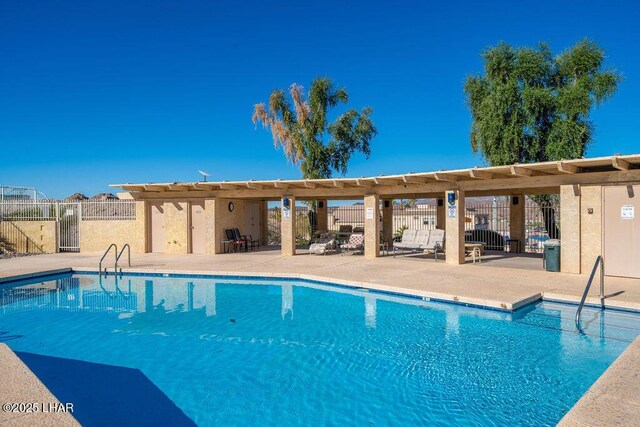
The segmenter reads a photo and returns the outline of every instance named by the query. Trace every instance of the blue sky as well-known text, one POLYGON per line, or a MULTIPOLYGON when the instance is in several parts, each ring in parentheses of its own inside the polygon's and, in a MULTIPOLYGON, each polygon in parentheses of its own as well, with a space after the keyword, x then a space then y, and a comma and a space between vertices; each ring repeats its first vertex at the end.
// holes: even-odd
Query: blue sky
POLYGON ((213 180, 298 178, 301 173, 273 148, 270 134, 250 121, 254 103, 266 101, 270 92, 296 82, 307 86, 315 76, 329 76, 350 92, 350 107, 372 106, 379 134, 373 141, 371 158, 354 157, 347 176, 399 173, 483 165, 482 159, 472 156, 469 144, 470 118, 462 89, 465 76, 481 71, 480 51, 502 40, 518 46, 547 41, 556 53, 587 37, 599 43, 608 53, 608 64, 625 76, 617 96, 592 115, 596 125, 595 141, 588 156, 640 153, 636 129, 640 110, 640 25, 640 7, 631 2, 538 1, 534 2, 356 2, 120 1, 4 1, 0 2, 0 184, 36 186, 50 197, 63 197, 77 191, 90 195, 109 190, 108 183, 198 180, 197 168, 210 172, 213 180))

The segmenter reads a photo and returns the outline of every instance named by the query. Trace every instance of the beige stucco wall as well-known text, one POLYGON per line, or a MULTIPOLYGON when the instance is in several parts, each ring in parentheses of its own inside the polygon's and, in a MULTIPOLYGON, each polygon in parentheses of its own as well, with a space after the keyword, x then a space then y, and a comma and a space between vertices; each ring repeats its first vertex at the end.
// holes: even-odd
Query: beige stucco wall
POLYGON ((23 253, 53 253, 57 251, 56 239, 57 227, 55 221, 21 221, 0 221, 0 237, 3 242, 3 246, 9 252, 15 251, 23 253))
POLYGON ((575 185, 562 185, 560 191, 560 209, 561 231, 561 271, 565 273, 580 273, 581 259, 581 220, 580 216, 581 208, 581 190, 580 186, 575 185))
POLYGON ((596 257, 602 253, 602 186, 583 186, 581 189, 581 209, 580 213, 581 229, 581 273, 589 273, 595 261, 596 257), (591 208, 593 213, 588 213, 591 208))
POLYGON ((174 201, 165 201, 164 206, 164 222, 165 244, 165 249, 164 253, 169 254, 187 254, 189 249, 188 244, 189 235, 188 234, 188 202, 183 200, 176 200, 174 201))
POLYGON ((286 218, 283 200, 281 203, 282 209, 281 220, 281 247, 282 255, 287 256, 292 256, 296 254, 296 229, 295 198, 290 196, 284 196, 290 198, 290 213, 288 218, 286 218))
POLYGON ((143 201, 136 202, 136 220, 81 220, 79 225, 80 229, 80 252, 89 252, 104 251, 111 243, 115 243, 119 249, 127 242, 130 246, 132 252, 139 253, 145 253, 145 239, 146 234, 145 225, 145 206, 143 201))
POLYGON ((372 194, 364 197, 364 202, 365 214, 364 225, 365 231, 364 235, 365 239, 365 249, 364 253, 365 257, 378 257, 380 253, 379 249, 380 237, 380 213, 379 208, 380 204, 378 195, 372 194), (373 217, 368 219, 366 214, 368 208, 373 211, 373 217))
POLYGON ((461 190, 456 191, 450 191, 446 193, 445 204, 449 193, 455 193, 455 204, 456 208, 455 217, 450 217, 446 214, 445 224, 446 232, 445 244, 446 260, 448 264, 465 264, 465 252, 464 248, 465 242, 464 238, 465 230, 465 192, 461 190))

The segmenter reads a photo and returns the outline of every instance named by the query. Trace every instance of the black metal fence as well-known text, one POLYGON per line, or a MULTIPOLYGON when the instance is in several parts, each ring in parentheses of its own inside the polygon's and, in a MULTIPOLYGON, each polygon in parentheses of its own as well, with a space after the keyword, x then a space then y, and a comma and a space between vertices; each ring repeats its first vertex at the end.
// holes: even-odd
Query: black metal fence
MULTIPOLYGON (((465 227, 467 241, 483 241, 487 250, 516 250, 515 246, 509 244, 510 234, 510 203, 508 197, 483 198, 466 198, 465 227)), ((542 253, 544 240, 559 237, 560 213, 558 196, 534 197, 525 197, 525 236, 523 241, 517 242, 521 251, 531 253, 542 253)), ((400 237, 405 229, 431 230, 437 227, 437 204, 435 198, 416 201, 394 201, 392 226, 394 236, 400 237)), ((362 202, 327 206, 327 231, 339 232, 341 225, 356 231, 364 227, 364 206, 362 202)), ((312 237, 312 208, 305 205, 297 205, 295 210, 297 244, 307 244, 312 237)), ((279 205, 271 205, 268 211, 268 244, 273 245, 280 245, 281 213, 279 205)))

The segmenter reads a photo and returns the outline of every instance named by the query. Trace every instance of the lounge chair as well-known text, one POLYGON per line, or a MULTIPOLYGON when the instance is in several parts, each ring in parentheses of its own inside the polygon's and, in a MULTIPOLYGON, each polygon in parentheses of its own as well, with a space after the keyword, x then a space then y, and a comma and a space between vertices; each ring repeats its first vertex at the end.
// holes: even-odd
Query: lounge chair
POLYGON ((330 233, 319 236, 319 238, 310 245, 309 250, 310 254, 324 255, 332 252, 336 250, 336 244, 335 237, 330 233))
POLYGON ((340 246, 343 251, 343 253, 348 252, 356 252, 364 250, 364 234, 354 234, 356 233, 350 235, 348 242, 343 244, 340 246))
POLYGON ((347 241, 353 230, 353 226, 351 225, 340 225, 339 228, 338 232, 336 235, 336 240, 339 242, 343 242, 347 241))

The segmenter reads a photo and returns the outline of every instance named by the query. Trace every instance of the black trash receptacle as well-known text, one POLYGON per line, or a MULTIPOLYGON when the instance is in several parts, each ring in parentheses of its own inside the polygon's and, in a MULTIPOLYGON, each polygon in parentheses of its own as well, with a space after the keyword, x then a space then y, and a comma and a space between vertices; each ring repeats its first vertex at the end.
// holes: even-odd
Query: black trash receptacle
POLYGON ((560 270, 560 253, 561 249, 560 240, 555 239, 551 239, 544 242, 544 251, 543 255, 544 259, 544 263, 546 271, 559 272, 560 270))

